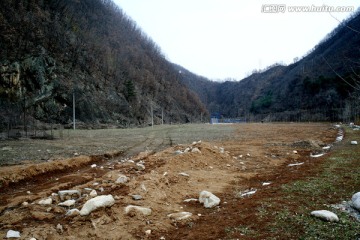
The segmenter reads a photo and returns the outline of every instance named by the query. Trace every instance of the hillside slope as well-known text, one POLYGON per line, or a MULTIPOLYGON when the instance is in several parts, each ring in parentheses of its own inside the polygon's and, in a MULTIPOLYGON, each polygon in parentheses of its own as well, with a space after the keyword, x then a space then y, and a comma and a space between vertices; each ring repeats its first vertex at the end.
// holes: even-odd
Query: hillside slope
POLYGON ((207 114, 205 107, 194 93, 190 91, 179 79, 178 72, 165 58, 156 44, 140 30, 126 14, 110 0, 52 0, 48 1, 36 0, 17 1, 3 0, 0 5, 0 126, 4 126, 37 120, 50 123, 70 123, 72 118, 73 94, 75 101, 77 119, 86 123, 108 123, 123 126, 143 126, 151 123, 151 110, 154 110, 154 123, 160 123, 163 114, 165 123, 176 122, 182 123, 199 120, 201 116, 207 114))
POLYGON ((184 81, 192 90, 196 92, 205 104, 210 112, 219 112, 226 117, 244 117, 255 120, 296 121, 353 121, 360 118, 360 53, 359 49, 360 43, 360 11, 342 23, 327 36, 304 57, 295 63, 288 66, 283 66, 275 64, 265 70, 257 72, 239 82, 231 81, 215 84, 204 79, 200 80, 195 76, 191 81, 184 81))

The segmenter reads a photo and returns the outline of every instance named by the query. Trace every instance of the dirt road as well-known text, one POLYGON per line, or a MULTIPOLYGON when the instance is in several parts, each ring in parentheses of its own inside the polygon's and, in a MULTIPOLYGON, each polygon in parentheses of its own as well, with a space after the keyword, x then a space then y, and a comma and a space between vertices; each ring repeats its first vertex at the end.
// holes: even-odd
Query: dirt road
POLYGON ((309 157, 324 152, 323 147, 335 141, 338 130, 329 124, 290 124, 187 125, 177 126, 160 126, 145 129, 78 131, 56 140, 26 140, 2 142, 0 147, 2 164, 24 163, 20 165, 4 166, 0 168, 1 191, 0 196, 0 235, 4 237, 9 229, 19 231, 22 239, 108 239, 221 239, 226 235, 226 229, 243 221, 251 221, 253 198, 261 198, 275 186, 291 180, 305 173, 320 161, 321 157, 309 157), (90 190, 95 190, 98 195, 112 195, 116 202, 110 207, 98 209, 86 216, 74 215, 66 215, 71 208, 81 209, 86 201, 90 199, 90 190), (197 201, 183 202, 187 199, 198 199, 201 190, 211 191, 221 199, 220 205, 210 209, 205 208, 197 201), (58 206, 63 201, 57 193, 61 190, 80 190, 81 196, 68 196, 76 201, 72 207, 58 206), (136 212, 125 214, 124 208, 129 205, 136 205, 151 209, 151 215, 143 215, 136 212), (188 211, 193 215, 185 220, 173 220, 168 214, 188 211), (125 175, 128 181, 124 183, 116 183, 120 175, 125 175), (41 205, 38 201, 51 198, 51 204, 41 205), (135 200, 133 195, 141 195, 141 200, 135 200), (239 209, 242 209, 242 216, 238 216, 239 209), (247 192, 255 192, 252 196, 247 192))

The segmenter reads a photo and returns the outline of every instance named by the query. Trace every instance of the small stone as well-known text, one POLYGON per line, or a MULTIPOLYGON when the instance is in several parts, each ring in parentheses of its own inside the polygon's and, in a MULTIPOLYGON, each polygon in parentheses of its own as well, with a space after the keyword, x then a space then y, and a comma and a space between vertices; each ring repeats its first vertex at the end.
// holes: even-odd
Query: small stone
POLYGON ((296 150, 293 151, 294 154, 298 154, 298 151, 296 150))
POLYGON ((96 168, 98 166, 96 164, 92 164, 91 167, 92 168, 96 168))
POLYGON ((64 215, 69 216, 73 216, 80 215, 80 211, 77 209, 71 209, 64 215))
POLYGON ((53 198, 49 198, 41 200, 37 203, 40 205, 51 205, 53 200, 51 199, 53 198))
POLYGON ((63 226, 61 224, 57 224, 56 229, 59 234, 62 234, 64 230, 63 231, 63 226))
POLYGON ((175 155, 179 155, 184 153, 180 150, 176 150, 174 153, 175 155))
POLYGON ((123 184, 128 182, 129 178, 127 176, 120 174, 118 178, 115 183, 119 184, 123 184))
POLYGON ((22 206, 26 207, 27 205, 28 207, 29 203, 25 201, 25 202, 22 203, 22 206))
POLYGON ((271 184, 270 182, 265 182, 261 184, 263 185, 261 186, 267 186, 271 184))
POLYGON ((135 200, 141 200, 142 198, 142 196, 140 195, 131 195, 134 201, 135 200))
POLYGON ((92 190, 89 194, 91 198, 92 196, 92 198, 97 196, 98 195, 96 190, 92 190))
POLYGON ((351 141, 351 145, 357 145, 358 144, 357 141, 351 141))
POLYGON ((145 170, 145 166, 143 164, 137 163, 136 166, 137 170, 140 171, 141 171, 145 170))
POLYGON ((20 238, 20 233, 19 231, 9 230, 8 231, 6 235, 6 238, 20 238))
POLYGON ((210 192, 206 191, 201 191, 199 197, 199 202, 204 204, 204 207, 207 208, 211 208, 216 206, 220 204, 220 199, 216 196, 210 192))
POLYGON ((173 213, 168 215, 169 218, 173 220, 178 221, 184 220, 190 218, 192 215, 192 213, 188 212, 179 212, 177 213, 173 213))
POLYGON ((334 213, 327 210, 319 210, 315 211, 312 211, 311 214, 313 216, 321 219, 326 221, 333 222, 338 222, 339 220, 338 216, 334 213))
POLYGON ((200 153, 201 155, 201 151, 197 148, 194 148, 190 151, 193 153, 200 153))
POLYGON ((77 195, 80 199, 81 195, 81 194, 79 190, 61 190, 63 191, 58 191, 58 195, 60 196, 61 201, 63 201, 64 200, 66 196, 70 196, 72 197, 73 195, 77 195))
POLYGON ((150 236, 152 231, 151 230, 147 230, 146 229, 145 234, 149 236, 149 234, 150 236))
POLYGON ((152 211, 150 208, 140 207, 141 206, 127 205, 129 206, 125 207, 125 214, 131 216, 137 215, 135 214, 138 213, 139 213, 145 216, 151 215, 152 211))
POLYGON ((72 200, 68 200, 64 202, 59 203, 58 205, 60 206, 64 206, 69 207, 74 205, 76 201, 71 199, 72 200))
POLYGON ((182 172, 178 174, 185 177, 189 177, 190 175, 186 173, 182 172))
POLYGON ((198 199, 192 198, 188 199, 185 199, 184 202, 189 202, 196 201, 194 202, 198 201, 198 199))

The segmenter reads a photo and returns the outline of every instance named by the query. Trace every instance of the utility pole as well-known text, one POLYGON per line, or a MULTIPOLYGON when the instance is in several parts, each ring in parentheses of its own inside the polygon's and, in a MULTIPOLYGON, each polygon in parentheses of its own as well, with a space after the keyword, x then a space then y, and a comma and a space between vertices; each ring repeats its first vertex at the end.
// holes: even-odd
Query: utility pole
POLYGON ((154 124, 153 113, 153 109, 152 102, 150 103, 151 105, 151 123, 152 129, 154 124))
POLYGON ((75 88, 73 91, 73 130, 77 129, 76 128, 76 122, 75 107, 75 88))
POLYGON ((162 126, 164 123, 164 118, 163 107, 162 110, 162 126))

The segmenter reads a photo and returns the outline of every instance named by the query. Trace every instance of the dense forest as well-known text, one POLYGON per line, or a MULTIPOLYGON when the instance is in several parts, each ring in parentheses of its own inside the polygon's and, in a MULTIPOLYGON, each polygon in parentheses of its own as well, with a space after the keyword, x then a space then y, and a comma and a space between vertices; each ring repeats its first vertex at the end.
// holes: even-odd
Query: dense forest
POLYGON ((342 22, 317 45, 302 58, 287 66, 279 64, 274 64, 263 70, 255 70, 253 74, 240 81, 227 81, 223 83, 212 82, 190 73, 184 83, 198 94, 211 113, 217 112, 226 118, 237 118, 262 121, 359 121, 360 111, 360 11, 358 10, 348 19, 342 22))
POLYGON ((227 118, 240 118, 244 120, 267 121, 359 121, 360 109, 360 17, 359 11, 343 22, 302 58, 287 66, 275 64, 263 70, 257 70, 251 75, 240 81, 214 82, 190 72, 182 67, 166 60, 159 47, 116 5, 110 0, 1 0, 0 8, 0 129, 5 129, 17 125, 28 125, 38 122, 71 126, 74 106, 77 120, 85 124, 98 125, 102 124, 120 127, 139 126, 147 126, 153 123, 182 123, 206 121, 211 113, 218 113, 227 118))
POLYGON ((11 124, 19 124, 37 121, 52 123, 68 124, 72 122, 74 96, 77 120, 85 123, 114 124, 120 127, 131 126, 145 126, 151 124, 151 113, 153 112, 155 124, 163 123, 182 123, 199 121, 202 116, 206 116, 208 112, 195 93, 189 90, 179 79, 179 73, 172 63, 167 61, 156 44, 116 5, 110 0, 15 0, 1 0, 0 8, 0 126, 5 127, 11 124))

